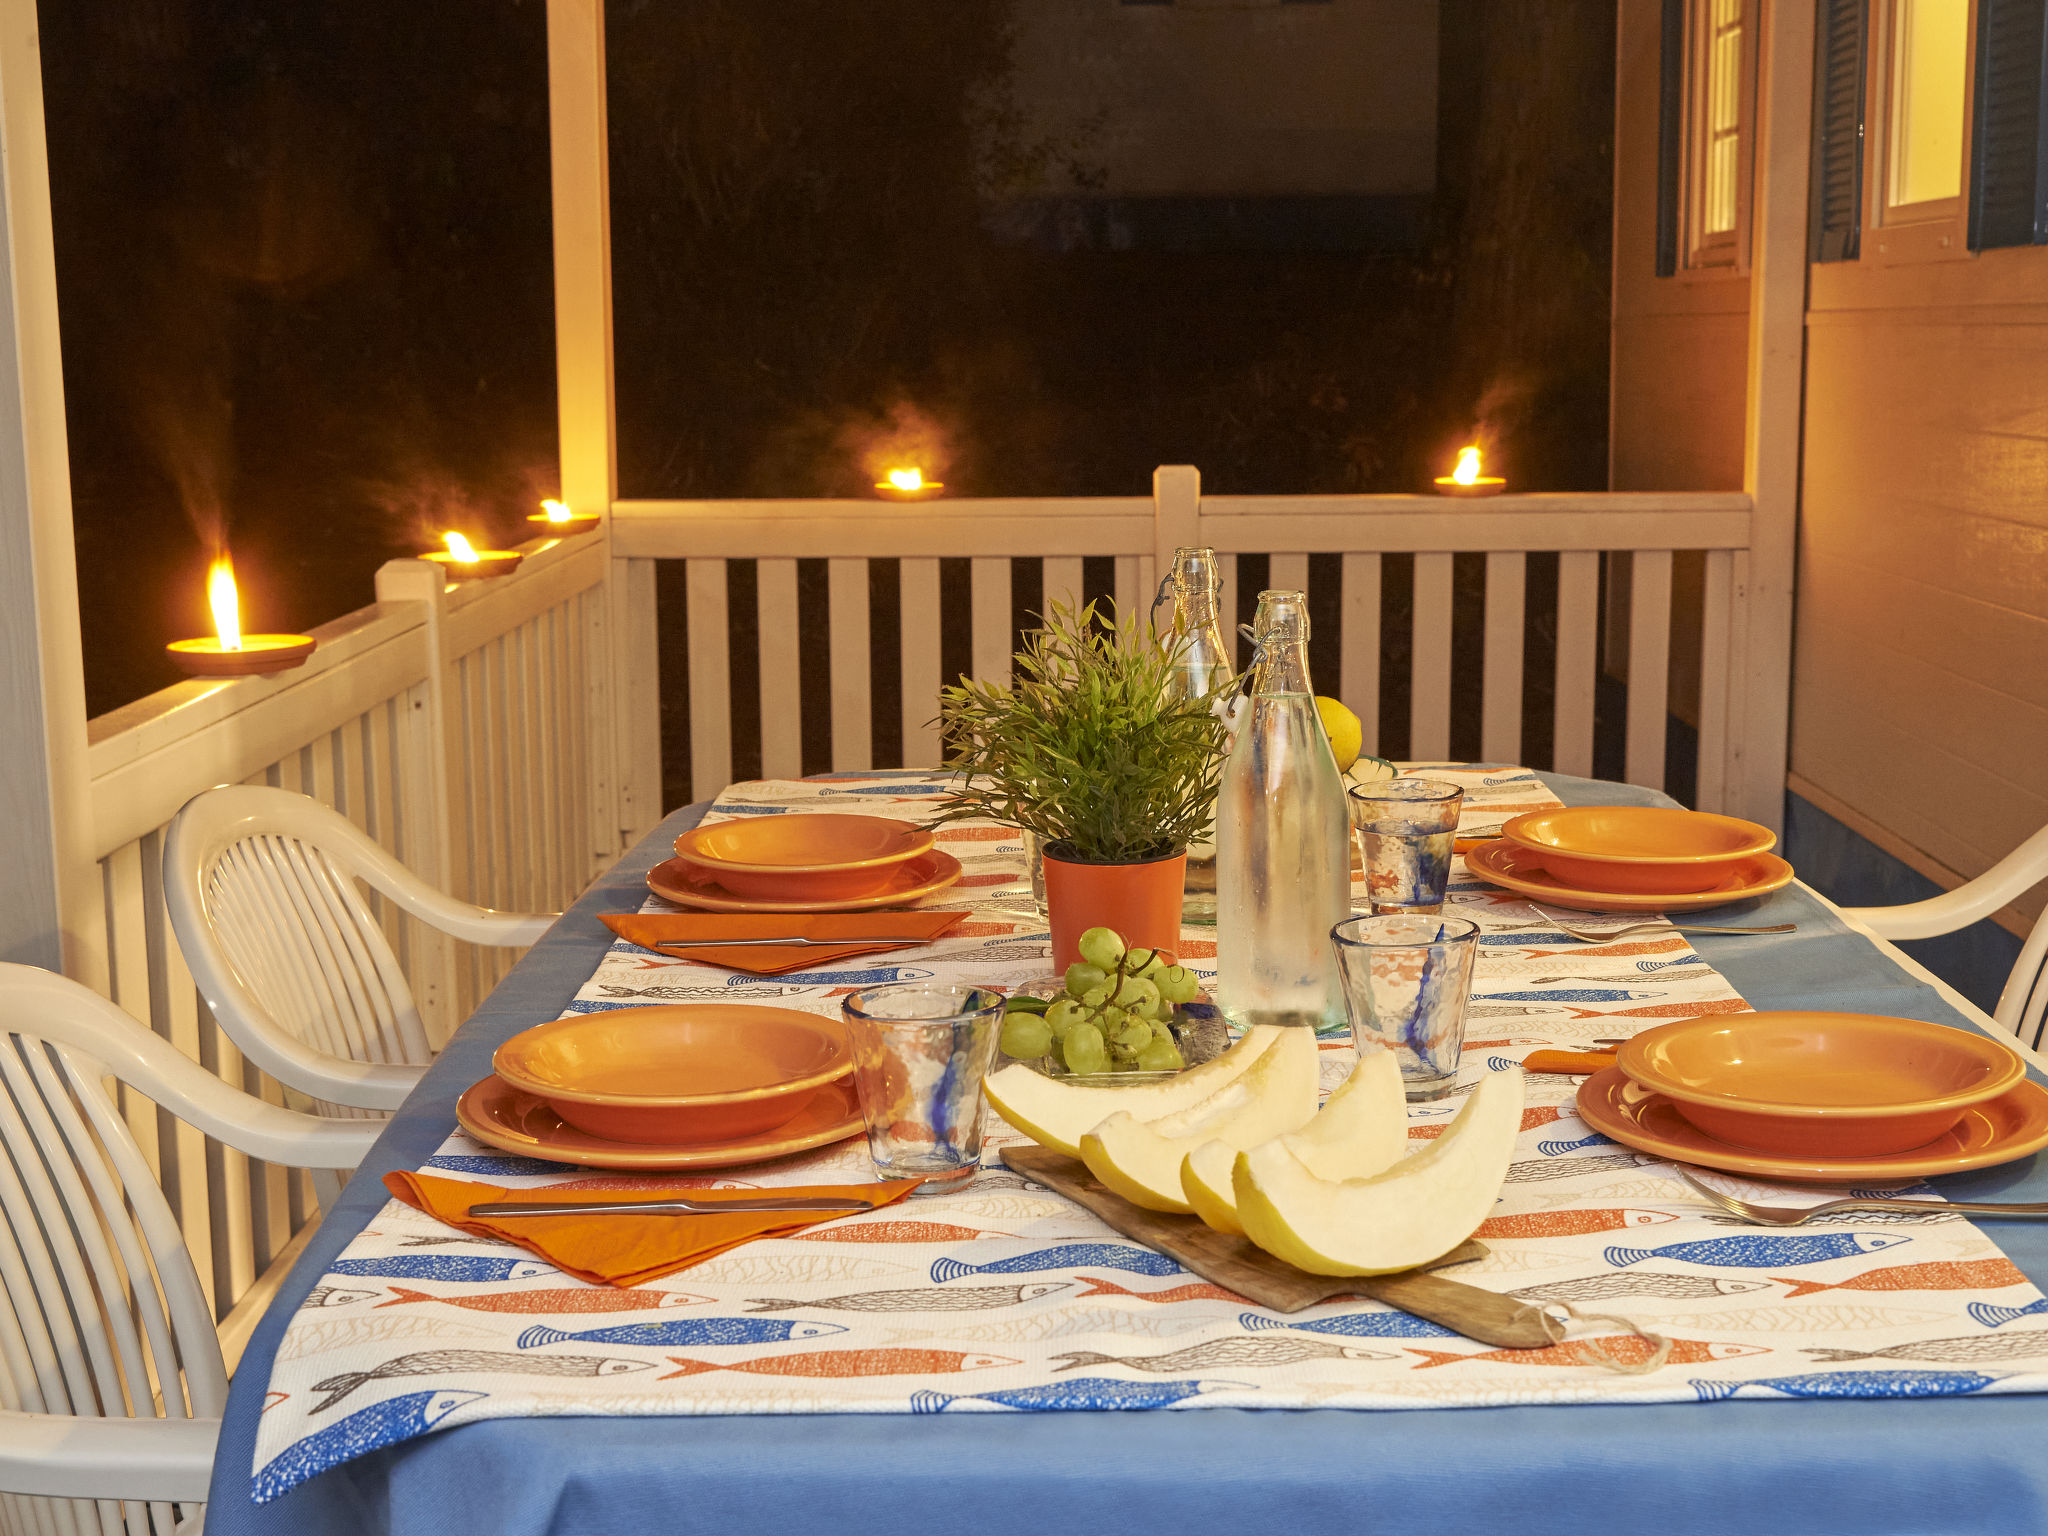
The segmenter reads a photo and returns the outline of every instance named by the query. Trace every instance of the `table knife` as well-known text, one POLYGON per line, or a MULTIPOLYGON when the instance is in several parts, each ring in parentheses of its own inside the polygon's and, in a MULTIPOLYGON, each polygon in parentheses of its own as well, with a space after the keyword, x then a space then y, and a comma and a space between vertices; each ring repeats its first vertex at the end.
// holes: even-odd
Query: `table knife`
POLYGON ((719 1201, 710 1201, 671 1197, 632 1201, 590 1202, 546 1202, 498 1201, 471 1206, 467 1214, 473 1218, 487 1218, 547 1215, 617 1213, 702 1214, 792 1211, 827 1212, 855 1212, 873 1209, 872 1202, 853 1198, 810 1196, 719 1201))

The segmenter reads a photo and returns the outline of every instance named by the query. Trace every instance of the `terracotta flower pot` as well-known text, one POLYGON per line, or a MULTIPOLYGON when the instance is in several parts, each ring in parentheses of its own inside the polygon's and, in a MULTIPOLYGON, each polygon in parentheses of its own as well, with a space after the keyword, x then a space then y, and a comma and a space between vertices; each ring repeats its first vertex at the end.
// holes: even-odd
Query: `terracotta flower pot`
POLYGON ((1157 948, 1174 955, 1178 951, 1186 864, 1185 851, 1141 862, 1108 864, 1079 862, 1059 856, 1054 845, 1046 847, 1042 860, 1055 967, 1063 970, 1078 960, 1078 938, 1092 926, 1114 928, 1130 946, 1157 948))

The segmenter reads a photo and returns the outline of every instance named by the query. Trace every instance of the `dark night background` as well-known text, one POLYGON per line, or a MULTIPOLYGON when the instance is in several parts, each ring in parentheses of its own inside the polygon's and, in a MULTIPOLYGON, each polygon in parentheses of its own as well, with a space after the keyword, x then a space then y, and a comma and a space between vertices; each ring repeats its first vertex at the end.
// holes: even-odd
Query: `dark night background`
MULTIPOLYGON (((858 495, 867 479, 857 446, 906 422, 928 422, 943 438, 948 486, 962 495, 1143 494, 1159 462, 1194 462, 1216 492, 1417 490, 1475 430, 1519 488, 1604 489, 1613 50, 1612 0, 1441 0, 1435 189, 1407 238, 1335 250, 1314 241, 1050 242, 1000 233, 990 205, 1004 170, 1060 161, 1086 186, 1092 145, 1039 140, 1000 113, 1011 65, 1011 7, 985 0, 612 0, 608 17, 621 492, 636 497, 858 495)), ((544 15, 541 1, 75 0, 43 8, 42 35, 89 706, 96 715, 175 680, 159 654, 165 640, 204 631, 203 572, 223 528, 244 587, 246 629, 307 628, 371 601, 374 569, 449 525, 507 540, 554 482, 555 442, 544 15)), ((1542 577, 1532 561, 1532 619, 1542 628, 1542 577)))

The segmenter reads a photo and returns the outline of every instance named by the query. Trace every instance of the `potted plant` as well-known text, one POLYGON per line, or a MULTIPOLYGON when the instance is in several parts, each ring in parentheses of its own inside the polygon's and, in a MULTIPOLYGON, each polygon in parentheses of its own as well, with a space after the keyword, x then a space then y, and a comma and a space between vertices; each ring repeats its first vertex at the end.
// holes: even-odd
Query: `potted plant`
POLYGON ((1009 686, 967 679, 942 691, 940 723, 961 780, 941 819, 987 818, 1033 833, 1043 844, 1045 884, 1055 963, 1063 969, 1077 961, 1079 936, 1097 925, 1114 929, 1132 945, 1177 952, 1187 846, 1206 832, 1213 817, 1225 737, 1209 697, 1183 699, 1174 690, 1173 659, 1150 626, 1128 621, 1104 623, 1092 602, 1079 610, 1056 603, 1015 658, 1009 686))

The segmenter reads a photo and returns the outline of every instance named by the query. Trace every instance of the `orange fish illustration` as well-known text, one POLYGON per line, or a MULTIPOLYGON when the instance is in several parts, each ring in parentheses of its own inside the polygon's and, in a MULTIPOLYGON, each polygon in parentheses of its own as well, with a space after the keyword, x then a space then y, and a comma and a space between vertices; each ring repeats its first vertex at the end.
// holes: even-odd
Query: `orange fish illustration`
POLYGON ((1003 886, 1021 883, 1022 877, 1016 873, 989 873, 983 874, 963 875, 954 883, 961 888, 1003 886))
POLYGON ((1745 999, 1727 999, 1663 1004, 1617 1010, 1571 1008, 1574 1018, 1598 1017, 1635 1017, 1684 1018, 1726 1013, 1754 1011, 1745 999))
MULTIPOLYGON (((1409 1347, 1411 1352, 1423 1358, 1416 1370, 1469 1361, 1493 1361, 1524 1365, 1561 1366, 1602 1365, 1609 1361, 1632 1365, 1646 1363, 1654 1357, 1657 1345, 1635 1334, 1621 1334, 1566 1342, 1540 1349, 1500 1349, 1467 1355, 1409 1347)), ((1728 1342, 1680 1339, 1672 1341, 1667 1364, 1696 1364, 1734 1359, 1771 1352, 1765 1347, 1728 1342)))
POLYGON ((1175 957, 1183 962, 1191 959, 1215 958, 1217 951, 1216 941, 1184 938, 1174 948, 1175 957))
POLYGON ((832 1225, 795 1235, 797 1240, 864 1243, 928 1243, 970 1240, 985 1237, 1007 1237, 1012 1235, 937 1222, 909 1221, 880 1221, 845 1225, 832 1225))
POLYGON ((1547 1237, 1582 1235, 1665 1223, 1678 1220, 1673 1214, 1635 1209, 1598 1208, 1524 1213, 1488 1218, 1472 1235, 1475 1239, 1547 1237))
POLYGON ((261 1411, 266 1413, 272 1408, 289 1399, 291 1394, 279 1391, 267 1391, 265 1396, 261 1411))
MULTIPOLYGON (((1555 1106, 1525 1108, 1519 1129, 1526 1131, 1558 1121, 1566 1112, 1563 1108, 1555 1106)), ((1438 1122, 1409 1125, 1406 1135, 1411 1139, 1434 1139, 1442 1134, 1449 1122, 1438 1122)), ((1481 1042, 1481 1044, 1512 1044, 1521 1042, 1500 1041, 1496 1042, 1481 1042)))
POLYGON ((1666 952, 1690 948, 1689 941, 1681 935, 1667 938, 1641 941, 1628 944, 1598 945, 1585 945, 1570 949, 1542 949, 1528 948, 1523 951, 1524 957, 1533 958, 1568 955, 1575 956, 1596 955, 1601 958, 1666 952))
POLYGON ((952 826, 936 833, 937 840, 944 842, 982 842, 1008 840, 1020 840, 1021 835, 1016 829, 991 826, 952 826))
POLYGON ((1992 1289, 2027 1283, 2027 1277, 2005 1257, 1970 1261, 1935 1262, 1879 1268, 1834 1284, 1782 1277, 1771 1277, 1791 1286, 1787 1300, 1829 1290, 1894 1291, 1992 1289))
POLYGON ((582 1314, 641 1311, 705 1303, 713 1298, 682 1292, 598 1287, 439 1296, 393 1284, 391 1300, 379 1303, 377 1309, 406 1303, 437 1302, 477 1311, 522 1314, 547 1313, 573 1313, 582 1314))
POLYGON ((941 937, 947 940, 965 938, 1007 936, 1024 929, 1029 925, 1013 922, 969 921, 959 924, 947 930, 941 937))
POLYGON ((1108 1280, 1084 1276, 1080 1277, 1090 1288, 1079 1293, 1075 1299, 1111 1295, 1158 1303, 1203 1299, 1220 1300, 1243 1305, 1253 1304, 1247 1298, 1216 1285, 1205 1283, 1184 1285, 1160 1291, 1141 1291, 1129 1289, 1108 1280))
POLYGON ((1525 1045, 1547 1045, 1551 1043, 1546 1039, 1535 1037, 1503 1037, 1494 1039, 1476 1040, 1467 1040, 1462 1043, 1461 1050, 1466 1051, 1525 1045))
POLYGON ((656 1379, 665 1380, 724 1370, 766 1375, 817 1378, 840 1378, 931 1373, 953 1373, 1019 1364, 1019 1360, 994 1354, 899 1348, 877 1348, 815 1352, 724 1362, 712 1362, 672 1356, 668 1359, 681 1368, 656 1379))

